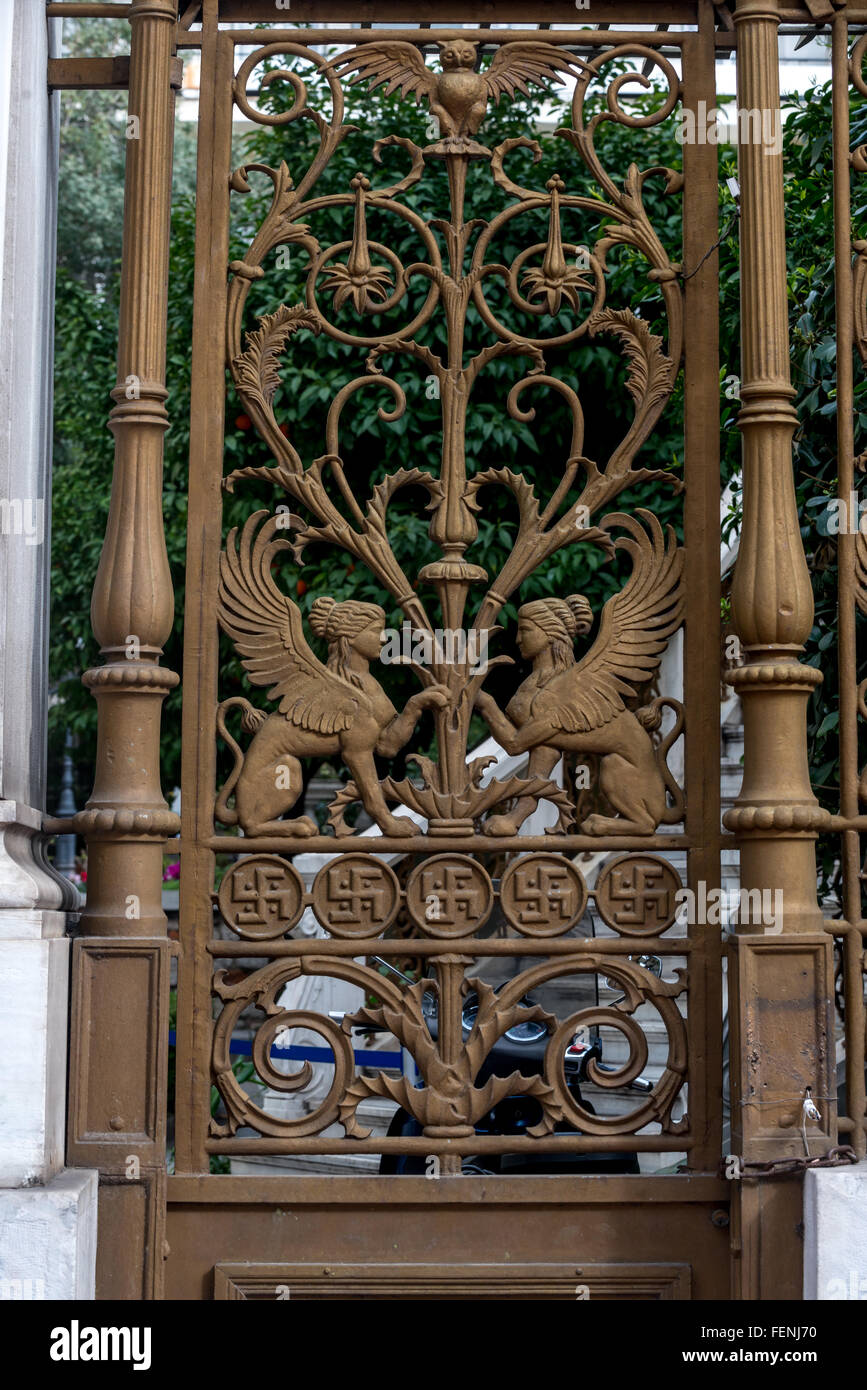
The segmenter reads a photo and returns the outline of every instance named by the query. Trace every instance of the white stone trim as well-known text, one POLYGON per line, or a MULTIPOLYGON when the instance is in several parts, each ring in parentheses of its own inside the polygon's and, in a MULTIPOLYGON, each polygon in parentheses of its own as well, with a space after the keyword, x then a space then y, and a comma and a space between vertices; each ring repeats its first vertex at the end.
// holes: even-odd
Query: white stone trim
POLYGON ((867 1160, 845 1167, 807 1170, 804 1182, 804 1265, 803 1298, 809 1301, 867 1301, 867 1160))

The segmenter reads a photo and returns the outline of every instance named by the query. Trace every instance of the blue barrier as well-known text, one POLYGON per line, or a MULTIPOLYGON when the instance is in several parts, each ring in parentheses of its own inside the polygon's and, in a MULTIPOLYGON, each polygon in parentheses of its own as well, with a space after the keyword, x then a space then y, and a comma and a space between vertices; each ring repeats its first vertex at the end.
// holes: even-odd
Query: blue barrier
MULTIPOLYGON (((272 1045, 270 1052, 271 1058, 317 1062, 333 1063, 334 1057, 330 1047, 292 1046, 281 1048, 272 1045)), ((388 1052, 369 1049, 353 1049, 356 1066, 378 1066, 383 1068, 403 1070, 403 1055, 400 1051, 388 1052)), ((252 1042, 247 1039, 233 1037, 230 1050, 232 1055, 248 1056, 252 1055, 252 1042)), ((169 1045, 176 1045, 176 1030, 169 1030, 169 1045)))

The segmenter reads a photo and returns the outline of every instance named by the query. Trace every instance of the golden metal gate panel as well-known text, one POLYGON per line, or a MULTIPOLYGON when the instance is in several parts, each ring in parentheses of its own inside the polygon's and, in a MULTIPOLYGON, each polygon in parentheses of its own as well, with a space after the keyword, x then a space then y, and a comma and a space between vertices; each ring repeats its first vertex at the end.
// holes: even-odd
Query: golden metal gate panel
MULTIPOLYGON (((564 1296, 584 1266, 595 1297, 708 1297, 736 1295, 797 1297, 799 1259, 794 1230, 800 1184, 722 1183, 722 941, 718 929, 676 918, 679 888, 706 902, 720 887, 720 849, 740 845, 743 887, 786 889, 783 933, 741 920, 731 941, 732 1151, 752 1161, 800 1152, 791 1110, 806 1088, 831 1097, 832 932, 845 938, 852 1041, 847 1130, 863 1152, 863 1009, 855 979, 861 954, 856 756, 848 759, 841 820, 820 809, 807 780, 804 710, 819 673, 797 661, 813 615, 793 493, 781 158, 748 143, 740 149, 743 337, 744 525, 732 603, 745 661, 728 675, 744 700, 745 786, 720 827, 718 160, 712 143, 684 143, 682 171, 641 167, 641 130, 714 105, 717 49, 737 48, 740 106, 779 108, 775 7, 743 0, 722 32, 709 0, 653 8, 652 20, 685 28, 629 31, 649 16, 645 3, 594 4, 594 29, 538 29, 527 6, 498 5, 498 29, 312 28, 371 17, 365 5, 298 5, 282 29, 259 0, 203 0, 201 32, 179 27, 171 0, 134 0, 129 109, 142 113, 142 139, 130 153, 119 380, 142 378, 141 400, 116 399, 117 479, 93 616, 108 663, 86 677, 100 700, 105 746, 122 739, 147 772, 134 789, 103 748, 97 789, 79 820, 92 834, 86 937, 78 945, 70 1162, 98 1162, 105 1182, 101 1288, 118 1296, 160 1296, 160 1246, 168 1204, 167 1290, 172 1296, 254 1298, 298 1278, 307 1297, 324 1297, 322 1269, 399 1296, 564 1296), (175 678, 157 665, 172 607, 159 515, 170 135, 167 89, 173 45, 201 48, 184 689, 175 1174, 166 1181, 163 1061, 168 1005, 168 945, 153 884, 164 838, 174 827, 158 789, 158 708, 175 678), (560 411, 563 445, 547 483, 466 454, 465 426, 487 366, 514 360, 502 418, 531 429, 535 410, 560 411), (484 120, 492 104, 564 79, 575 85, 557 172, 542 182, 515 156, 537 147, 528 136, 486 146, 484 120), (624 1051, 616 1072, 587 1072, 600 1094, 624 1093, 648 1058, 642 1013, 657 1017, 668 1057, 650 1091, 619 1110, 584 1106, 566 1083, 565 1049, 581 1028, 616 1030, 624 1051), (558 354, 576 342, 622 356, 628 395, 619 442, 603 457, 588 456, 580 382, 558 373, 558 354), (294 1028, 313 1032, 332 1059, 333 1081, 313 1109, 279 1113, 253 1100, 232 1066, 238 1020, 253 1007, 252 1062, 272 1093, 302 1100, 312 1071, 282 1072, 271 1053, 294 1028), (623 1153, 685 1156, 677 1176, 461 1177, 466 1157, 623 1153), (229 1177, 209 1171, 219 1158, 403 1155, 429 1162, 442 1178, 229 1177), (399 94, 393 125, 343 192, 323 194, 316 184, 346 135, 345 99, 384 87, 399 94), (306 457, 281 427, 279 397, 330 343, 340 345, 345 384, 320 412, 321 452, 306 457), (341 454, 355 405, 374 399, 383 428, 409 418, 403 467, 352 487, 341 454), (613 560, 619 587, 596 614, 582 594, 521 592, 547 558, 575 545, 613 560), (232 167, 234 110, 258 125, 314 124, 320 144, 310 164, 232 167), (288 575, 311 544, 344 552, 366 598, 317 595, 306 618, 288 592, 288 575), (825 927, 816 901, 814 836, 833 827, 845 835, 848 922, 825 927), (389 543, 390 505, 407 488, 420 496, 438 558, 407 574, 389 543), (400 613, 418 688, 398 712, 372 672, 390 612, 400 613), (107 1010, 95 1055, 96 981, 135 1004, 134 1031, 152 1044, 143 1073, 125 1081, 113 1059, 123 1010, 107 1010), (365 1002, 341 1022, 281 1002, 286 985, 317 976, 361 987, 365 1002), (662 333, 611 290, 606 255, 630 247, 662 300, 662 333), (548 1039, 541 1073, 478 1079, 498 1038, 531 1025, 548 1039), (664 420, 681 369, 684 393, 683 477, 645 468, 641 449, 664 420), (303 814, 301 758, 334 758, 346 775, 324 831, 303 814), (514 521, 496 573, 475 562, 473 547, 491 488, 511 497, 514 521), (418 457, 402 370, 411 365, 440 407, 440 457, 418 457), (260 465, 234 470, 224 460, 227 373, 262 446, 260 465), (653 114, 628 114, 618 59, 638 59, 665 84, 653 114), (374 760, 405 749, 424 710, 436 726, 436 756, 413 754, 415 775, 382 778, 374 760), (477 1134, 480 1119, 507 1096, 532 1105, 534 1122, 523 1136, 477 1134), (391 1034, 404 1057, 402 1070, 356 1062, 352 1025, 391 1034), (642 201, 648 178, 683 205, 683 244, 670 245, 642 201), (273 200, 252 238, 236 248, 231 207, 269 181, 273 200), (512 655, 531 665, 503 711, 484 689, 490 666, 512 655), (527 764, 500 776, 468 747, 474 710, 506 754, 527 764), (370 1134, 363 1106, 399 1104, 420 1133, 370 1134), (554 775, 558 763, 588 757, 596 771, 594 807, 554 775), (609 168, 604 135, 615 124, 635 132, 635 163, 609 168), (658 685, 663 657, 677 633, 683 641, 683 697, 658 685), (281 300, 280 251, 305 262, 304 296, 281 300), (147 1140, 142 1182, 124 1186, 121 1158, 140 1131, 147 1140), (681 498, 677 528, 662 525, 646 504, 666 488, 681 498), (418 259, 402 262, 388 239, 389 220, 416 233, 418 259), (294 103, 279 113, 256 106, 258 91, 288 82, 294 103), (416 102, 430 115, 426 144, 411 140, 400 118, 416 102), (224 681, 220 632, 246 673, 241 696, 224 681), (225 492, 250 500, 244 522, 225 534, 225 492), (491 215, 465 220, 466 197, 486 180, 491 215), (502 263, 497 238, 525 220, 521 253, 502 263), (621 1000, 599 1004, 575 982, 615 981, 621 1000), (306 883, 292 859, 309 852, 335 855, 306 883), (519 833, 541 802, 557 816, 547 834, 519 833), (123 1248, 128 1229, 141 1233, 143 1281, 123 1248), (589 888, 581 867, 597 851, 614 854, 589 888), (124 920, 122 891, 142 897, 141 926, 124 920), (607 935, 578 932, 590 899, 607 935), (679 785, 667 757, 682 734, 685 772, 679 785), (552 986, 567 980, 574 1000, 558 1013, 552 986), (141 635, 141 655, 122 660, 126 632, 141 635), (426 192, 428 217, 406 203, 409 190, 426 192), (353 829, 347 811, 359 802, 370 828, 353 829), (320 935, 292 935, 307 910, 320 935), (500 621, 507 602, 518 606, 516 630, 500 621), (151 234, 131 235, 147 206, 151 234)), ((856 538, 842 567, 841 660, 850 678, 841 725, 855 748, 854 607, 866 567, 856 538)), ((837 168, 838 262, 848 263, 849 225, 837 168)), ((846 19, 835 21, 835 79, 846 82, 846 19)), ((835 1142, 834 1102, 829 1098, 811 1153, 835 1142)), ((845 85, 835 102, 838 156, 845 143, 845 85)), ((844 282, 841 343, 857 331, 844 282)), ((574 6, 553 4, 547 21, 573 23, 574 6)), ((456 21, 449 5, 431 5, 430 21, 456 21)), ((379 5, 376 19, 404 20, 399 5, 379 5)), ((841 459, 855 453, 842 421, 841 459)))
MULTIPOLYGON (((184 815, 178 1069, 177 1172, 203 1171, 209 1154, 419 1152, 454 1174, 467 1153, 620 1149, 686 1152, 695 1169, 714 1168, 720 1145, 720 1045, 707 1047, 705 1019, 719 1016, 719 944, 704 930, 672 934, 678 874, 653 851, 687 852, 689 882, 717 887, 720 830, 715 748, 700 749, 689 732, 717 718, 718 605, 715 545, 681 545, 647 510, 615 511, 624 489, 682 482, 641 468, 638 452, 667 404, 683 353, 685 287, 643 208, 638 169, 619 182, 596 148, 610 120, 646 126, 672 114, 681 88, 672 64, 648 44, 594 36, 600 53, 588 63, 568 53, 586 34, 462 31, 439 35, 440 72, 422 61, 423 31, 274 33, 239 65, 233 51, 260 38, 254 31, 204 32, 198 205, 205 266, 196 283, 188 571, 201 577, 186 611, 184 815), (409 625, 420 688, 397 713, 370 671, 388 616, 378 605, 316 596, 309 626, 328 646, 324 663, 313 652, 298 608, 281 584, 283 553, 318 541, 337 546, 367 570, 409 625), (625 550, 632 569, 602 614, 596 644, 584 642, 595 618, 583 596, 550 595, 519 608, 518 649, 534 666, 504 715, 483 689, 501 608, 541 562, 567 544, 625 550), (397 358, 413 360, 441 401, 442 456, 389 477, 373 472, 367 495, 353 496, 341 461, 342 412, 357 391, 375 392, 385 421, 409 410, 404 389, 390 373, 397 358), (526 359, 501 407, 516 420, 533 419, 527 400, 564 403, 564 454, 542 494, 510 469, 467 466, 463 437, 474 385, 489 363, 505 355, 526 359), (345 193, 318 197, 317 181, 343 136, 346 79, 425 100, 437 138, 419 148, 396 126, 370 153, 398 144, 408 166, 396 183, 360 170, 345 193), (645 1035, 631 1016, 644 1003, 654 1007, 668 1035, 668 1062, 657 1085, 620 1120, 578 1107, 564 1080, 562 1055, 579 1027, 609 1025, 624 1034, 629 1056, 614 1078, 591 1070, 592 1081, 627 1085, 647 1058, 645 1035), (538 187, 516 183, 508 158, 526 138, 488 149, 478 136, 489 104, 527 85, 577 78, 560 174, 538 187), (334 1051, 334 1083, 320 1106, 302 1117, 281 1118, 258 1107, 232 1073, 231 1039, 243 1010, 254 1002, 263 1016, 252 1046, 257 1073, 276 1091, 296 1092, 303 1078, 283 1075, 269 1060, 275 1038, 303 1025, 334 1051), (580 339, 614 341, 626 360, 632 409, 610 458, 585 458, 581 394, 552 371, 559 350, 580 339), (323 454, 304 460, 281 430, 274 393, 325 336, 346 346, 346 385, 323 411, 323 454), (237 168, 229 179, 232 100, 254 121, 316 120, 321 145, 309 168, 237 168), (638 250, 662 293, 668 329, 664 339, 606 293, 605 250, 624 243, 638 250), (655 116, 631 117, 618 103, 615 77, 605 114, 584 118, 586 93, 624 56, 648 60, 669 84, 655 116), (389 545, 389 501, 408 484, 427 492, 431 535, 442 556, 413 575, 402 572, 389 545), (300 975, 328 975, 359 985, 378 1002, 337 1024, 280 1007, 282 988, 300 975), (271 456, 261 469, 222 470, 223 318, 230 369, 238 397, 271 456), (550 980, 596 973, 616 981, 628 1000, 617 1008, 585 1007, 560 1020, 521 999, 550 980), (495 1040, 539 1018, 551 1036, 544 1076, 476 1079, 495 1040), (331 811, 332 835, 297 814, 302 756, 338 758, 350 776, 331 811), (519 517, 497 575, 471 560, 485 488, 512 494, 519 517), (279 246, 309 258, 303 302, 274 304, 252 323, 244 311, 251 284, 269 276, 279 246), (355 1071, 351 1025, 384 1028, 411 1057, 423 1081, 355 1071), (595 756, 610 812, 577 818, 573 796, 549 779, 563 753, 595 756), (604 846, 626 852, 599 877, 594 906, 618 935, 606 943, 564 935, 581 920, 589 895, 574 854, 604 846), (434 711, 438 759, 415 758, 421 777, 380 782, 373 755, 398 753, 425 707, 434 711), (274 184, 271 210, 227 273, 230 202, 263 176, 274 184), (488 781, 466 744, 474 704, 508 754, 529 754, 526 774, 488 781), (273 487, 273 503, 221 541, 219 488, 240 489, 252 473, 273 487), (533 1097, 540 1119, 526 1137, 476 1135, 476 1123, 505 1095, 533 1097), (259 114, 246 95, 252 74, 267 60, 291 75, 296 102, 284 115, 259 114), (686 698, 645 697, 685 610, 686 698), (418 1136, 370 1136, 356 1108, 374 1096, 398 1102, 422 1127, 418 1136), (223 694, 218 677, 218 621, 232 640, 253 687, 267 687, 267 703, 223 694), (549 228, 507 267, 496 260, 497 237, 512 220, 542 208, 549 228), (505 192, 504 209, 485 226, 463 217, 468 177, 505 192), (420 259, 406 267, 368 228, 404 219, 417 233, 420 259), (221 880, 219 908, 238 941, 214 940, 210 921, 215 852, 244 852, 221 880), (495 993, 472 968, 493 955, 535 960, 495 993), (307 893, 290 857, 306 850, 338 852, 307 893), (426 974, 410 987, 376 969, 371 957, 421 960, 426 974), (558 825, 541 839, 517 833, 542 798, 556 805, 558 825), (347 235, 329 246, 315 237, 316 214, 345 208, 347 235), (325 74, 331 114, 314 110, 298 60, 325 74), (525 324, 510 329, 490 306, 492 279, 502 283, 525 324), (571 209, 593 217, 584 262, 562 221, 571 209), (211 963, 256 956, 263 965, 241 983, 228 983, 211 963), (650 954, 688 958, 690 1010, 685 970, 656 977, 638 961, 650 954), (664 758, 685 724, 687 775, 684 796, 664 758), (400 195, 428 179, 434 216, 423 222, 400 195), (236 765, 214 800, 218 738, 231 746, 236 765), (359 798, 379 835, 350 832, 344 811, 359 798), (326 939, 288 936, 310 904, 326 939), (686 1081, 689 1058, 690 1120, 674 1123, 671 1107, 686 1081), (399 851, 412 868, 404 882, 373 852, 399 851), (482 935, 496 899, 507 924, 498 939, 482 935), (468 1037, 460 1016, 469 989, 479 1002, 468 1037), (211 1081, 225 1102, 226 1122, 211 1122, 211 1081), (469 309, 482 321, 474 356, 466 342, 469 309), (316 48, 361 39, 330 62, 316 48), (494 50, 490 66, 476 72, 479 42, 494 50), (593 193, 573 173, 583 162, 592 175, 593 193), (442 648, 452 635, 465 635, 463 653, 442 648), (487 865, 504 864, 496 894, 487 865), (444 163, 448 185, 429 176, 444 163), (211 992, 221 1001, 210 1028, 211 992), (414 809, 424 829, 395 807, 414 809), (388 932, 400 910, 405 928, 388 932)), ((716 534, 719 493, 707 450, 715 429, 716 368, 703 332, 704 361, 688 395, 687 538, 716 534)), ((686 181, 686 222, 698 221, 703 254, 714 245, 716 173, 686 181)), ((706 268, 687 283, 693 324, 712 322, 716 282, 706 268)), ((681 176, 666 172, 674 198, 681 176)))

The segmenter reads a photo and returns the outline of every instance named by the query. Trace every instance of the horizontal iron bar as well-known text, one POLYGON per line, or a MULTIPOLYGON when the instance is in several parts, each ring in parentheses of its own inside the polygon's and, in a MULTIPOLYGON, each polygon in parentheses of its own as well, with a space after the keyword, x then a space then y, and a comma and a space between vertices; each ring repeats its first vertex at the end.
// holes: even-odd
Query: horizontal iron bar
MULTIPOLYGON (((693 32, 675 31, 674 40, 663 44, 655 43, 651 45, 657 52, 669 58, 679 59, 686 43, 675 42, 679 38, 686 41, 695 37, 693 32)), ((641 42, 645 39, 654 37, 653 33, 629 32, 620 34, 615 31, 606 31, 609 45, 641 42)), ((194 50, 203 47, 203 36, 201 32, 180 30, 177 37, 177 48, 194 50)), ((715 46, 723 50, 737 48, 737 34, 729 31, 719 31, 713 36, 715 46)), ((438 29, 434 31, 419 31, 418 45, 423 48, 433 48, 445 31, 438 29)), ((481 41, 482 47, 491 49, 500 46, 496 36, 504 31, 485 31, 488 37, 481 41)), ((591 50, 599 45, 595 42, 589 43, 576 42, 571 45, 574 50, 591 50)), ((539 35, 531 35, 527 30, 519 32, 522 38, 539 37, 545 43, 551 31, 541 31, 539 35)), ((297 39, 309 44, 308 30, 294 31, 297 39)), ((366 32, 372 37, 371 31, 352 30, 353 42, 357 42, 366 32)), ((255 31, 257 44, 264 44, 263 31, 255 31)), ((400 36, 403 41, 412 36, 411 31, 400 30, 400 36)), ((326 31, 331 43, 337 42, 333 36, 333 31, 326 31)), ((373 31, 378 39, 382 31, 373 31)), ((281 41, 287 42, 285 32, 281 41)), ((466 31, 458 31, 463 38, 466 31)))
MULTIPOLYGON (((811 15, 807 3, 797 7, 781 7, 778 12, 780 17, 781 26, 796 25, 813 30, 819 28, 823 30, 830 29, 830 25, 824 21, 815 21, 811 15)), ((849 27, 867 22, 867 5, 851 4, 846 7, 846 16, 849 27)))
POLYGON ((844 936, 850 931, 854 931, 863 935, 867 935, 867 919, 862 919, 854 923, 850 923, 843 919, 827 919, 823 919, 823 929, 830 934, 844 936))
POLYGON ((593 1136, 571 1134, 528 1138, 514 1135, 492 1136, 475 1134, 461 1139, 447 1139, 422 1136, 383 1136, 364 1139, 302 1137, 207 1139, 205 1148, 210 1153, 257 1155, 376 1153, 439 1154, 471 1155, 522 1152, 571 1152, 575 1153, 636 1152, 685 1152, 694 1144, 693 1136, 687 1133, 674 1136, 625 1134, 593 1136))
POLYGON ((867 815, 862 814, 852 817, 848 817, 840 815, 831 815, 829 831, 822 830, 821 834, 843 832, 850 830, 863 831, 867 830, 867 815))
MULTIPOLYGON (((294 1060, 305 1060, 334 1064, 334 1052, 329 1048, 297 1045, 281 1048, 272 1045, 269 1054, 271 1058, 294 1060)), ((403 1061, 403 1052, 389 1052, 372 1049, 354 1049, 353 1053, 356 1064, 362 1066, 378 1065, 388 1069, 402 1069, 403 1061)), ((252 1042, 248 1039, 233 1037, 229 1049, 230 1055, 252 1056, 252 1042)), ((176 1030, 169 1030, 169 1046, 176 1044, 176 1030)))
POLYGON ((693 37, 694 31, 628 31, 582 29, 539 32, 516 27, 508 30, 438 28, 434 30, 390 29, 361 30, 357 29, 235 29, 228 31, 235 44, 244 46, 288 42, 301 42, 307 46, 329 44, 339 45, 389 41, 417 42, 435 47, 441 43, 461 39, 470 43, 499 47, 502 43, 536 40, 561 46, 612 47, 616 45, 639 43, 646 47, 679 49, 682 40, 693 37))
POLYGON ((167 1199, 170 1204, 282 1205, 288 1207, 322 1204, 324 1183, 328 1183, 327 1202, 337 1206, 425 1204, 547 1205, 589 1206, 640 1203, 651 1205, 705 1202, 723 1206, 731 1196, 732 1183, 708 1173, 688 1172, 672 1174, 596 1174, 499 1176, 493 1184, 487 1178, 461 1174, 459 1183, 445 1176, 435 1181, 420 1175, 384 1181, 379 1174, 344 1175, 336 1184, 331 1178, 300 1174, 251 1175, 178 1173, 167 1176, 167 1199))
MULTIPOLYGON (((318 835, 303 839, 273 836, 215 836, 202 839, 202 845, 216 852, 241 854, 266 852, 283 854, 364 852, 377 853, 424 853, 457 852, 461 853, 547 851, 635 851, 664 849, 671 852, 693 848, 695 842, 687 835, 660 835, 605 837, 603 844, 598 837, 586 835, 522 836, 517 844, 514 838, 479 835, 440 836, 425 834, 409 838, 318 835)), ((735 838, 721 834, 720 841, 735 838)))
POLYGON ((635 937, 631 938, 536 938, 481 939, 476 937, 438 939, 386 938, 367 938, 331 939, 309 938, 266 941, 210 941, 206 948, 213 957, 286 957, 328 955, 353 957, 373 954, 407 956, 468 955, 473 957, 575 955, 589 954, 628 955, 649 954, 678 956, 689 954, 695 943, 688 938, 635 937))
POLYGON ((56 0, 47 6, 47 14, 49 18, 55 17, 84 18, 124 18, 132 8, 131 3, 94 3, 90 0, 86 3, 76 3, 72 0, 56 0))
POLYGON ((48 90, 84 89, 88 90, 127 89, 129 84, 129 54, 110 57, 73 57, 48 59, 48 90))
MULTIPOLYGON (((48 90, 127 90, 129 85, 130 55, 116 55, 112 57, 71 57, 48 60, 48 90)), ((176 57, 171 60, 170 85, 175 89, 180 89, 183 78, 183 59, 176 57)))

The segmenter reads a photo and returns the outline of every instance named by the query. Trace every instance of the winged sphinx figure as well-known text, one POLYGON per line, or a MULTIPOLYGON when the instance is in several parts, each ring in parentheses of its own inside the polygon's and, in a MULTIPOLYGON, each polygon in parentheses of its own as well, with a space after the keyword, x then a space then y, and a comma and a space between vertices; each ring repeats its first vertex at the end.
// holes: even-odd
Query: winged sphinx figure
POLYGON ((247 520, 236 549, 237 527, 230 532, 220 564, 218 611, 220 624, 233 641, 252 685, 269 686, 268 699, 279 702, 278 713, 264 714, 243 697, 230 697, 219 706, 216 727, 236 756, 233 771, 217 798, 216 816, 224 824, 240 823, 246 835, 283 834, 310 836, 319 830, 311 818, 279 819, 294 806, 302 789, 301 757, 339 755, 353 776, 366 809, 385 834, 403 837, 418 832, 413 820, 389 813, 375 768, 374 753, 393 757, 408 740, 423 709, 448 704, 446 687, 431 685, 411 697, 399 715, 369 669, 369 662, 380 655, 385 613, 378 605, 357 601, 339 603, 326 595, 315 599, 309 619, 313 632, 328 642, 328 661, 324 665, 307 645, 299 607, 278 589, 271 571, 276 552, 291 547, 286 538, 274 538, 281 519, 261 510, 247 520), (242 709, 242 728, 253 735, 245 754, 226 728, 225 717, 231 707, 242 709))
MULTIPOLYGON (((669 527, 667 545, 660 524, 650 512, 639 510, 648 530, 632 517, 620 513, 606 518, 606 529, 616 524, 630 532, 614 544, 632 554, 633 571, 625 587, 605 603, 596 642, 578 663, 573 652, 574 637, 588 633, 594 618, 589 604, 582 595, 535 600, 519 608, 517 642, 522 655, 534 667, 503 713, 490 695, 481 692, 475 702, 495 737, 510 755, 530 751, 529 773, 548 777, 564 751, 600 756, 599 787, 617 816, 591 815, 580 826, 586 834, 651 834, 661 822, 679 821, 683 807, 682 795, 667 767, 664 757, 683 727, 678 705, 660 697, 634 712, 625 703, 657 674, 666 643, 682 622, 684 553, 669 527), (677 709, 678 721, 657 749, 649 735, 659 727, 665 704, 677 709), (667 807, 666 786, 673 796, 674 808, 667 807)), ((485 832, 497 836, 513 835, 537 804, 534 798, 521 798, 510 813, 489 818, 485 832)))
POLYGON ((417 105, 421 97, 427 100, 431 114, 438 119, 441 135, 456 147, 476 134, 483 122, 489 101, 498 101, 502 95, 514 96, 516 90, 528 95, 528 85, 562 81, 562 73, 575 78, 587 65, 554 45, 536 41, 506 43, 499 47, 488 70, 476 72, 477 45, 461 38, 441 45, 441 73, 435 73, 426 64, 420 50, 408 42, 389 40, 356 46, 334 59, 330 66, 341 76, 358 69, 349 85, 369 80, 371 90, 384 85, 387 96, 399 89, 402 96, 414 94, 417 105))

